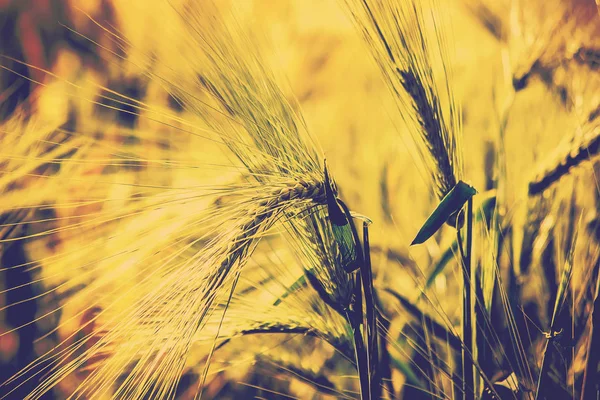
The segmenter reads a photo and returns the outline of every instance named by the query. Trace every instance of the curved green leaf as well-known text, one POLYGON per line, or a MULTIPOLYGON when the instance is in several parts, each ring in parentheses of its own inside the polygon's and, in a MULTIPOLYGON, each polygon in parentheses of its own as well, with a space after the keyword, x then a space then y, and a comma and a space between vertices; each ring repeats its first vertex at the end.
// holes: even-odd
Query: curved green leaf
POLYGON ((415 238, 411 244, 412 245, 424 243, 427 240, 438 231, 441 226, 452 217, 456 217, 457 213, 470 198, 478 192, 471 186, 460 180, 448 193, 442 200, 430 216, 425 222, 415 238))

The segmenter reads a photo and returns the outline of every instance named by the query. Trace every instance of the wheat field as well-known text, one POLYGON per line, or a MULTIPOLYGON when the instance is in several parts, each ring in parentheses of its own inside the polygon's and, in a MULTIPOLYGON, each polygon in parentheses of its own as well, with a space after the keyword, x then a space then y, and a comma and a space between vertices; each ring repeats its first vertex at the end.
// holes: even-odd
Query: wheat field
POLYGON ((0 0, 0 399, 536 399, 600 399, 600 7, 590 0, 0 0))

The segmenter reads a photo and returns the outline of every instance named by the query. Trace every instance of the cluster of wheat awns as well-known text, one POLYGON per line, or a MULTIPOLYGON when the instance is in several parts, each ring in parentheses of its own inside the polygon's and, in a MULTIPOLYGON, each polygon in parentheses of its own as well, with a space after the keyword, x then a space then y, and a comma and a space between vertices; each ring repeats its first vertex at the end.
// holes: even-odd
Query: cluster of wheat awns
MULTIPOLYGON (((213 366, 213 357, 233 344, 236 336, 255 337, 276 334, 315 339, 314 350, 326 352, 324 342, 336 350, 314 370, 286 355, 278 365, 322 394, 343 398, 434 398, 492 399, 547 398, 560 387, 561 367, 570 381, 563 391, 583 400, 596 398, 599 360, 593 349, 600 344, 598 214, 585 221, 576 181, 569 190, 556 189, 557 183, 600 153, 598 106, 590 106, 587 119, 574 137, 540 162, 521 193, 514 197, 506 169, 505 132, 513 103, 536 75, 560 97, 566 110, 576 108, 563 98, 570 93, 559 81, 571 64, 596 71, 600 52, 584 47, 563 56, 564 47, 535 42, 533 56, 511 70, 511 85, 501 111, 484 194, 465 182, 462 115, 453 90, 446 29, 437 1, 344 0, 343 6, 362 37, 391 94, 420 169, 426 173, 434 205, 411 244, 425 244, 431 265, 424 273, 409 255, 371 244, 368 218, 351 212, 329 169, 294 100, 290 100, 262 58, 259 42, 219 2, 187 1, 166 7, 178 25, 162 33, 174 46, 160 55, 141 49, 134 59, 125 55, 136 47, 114 27, 105 26, 88 16, 107 38, 102 43, 80 34, 120 67, 140 63, 145 78, 163 88, 181 109, 177 113, 93 82, 91 88, 15 58, 1 56, 0 69, 23 78, 22 68, 47 76, 45 81, 29 80, 41 89, 3 118, 0 190, 2 251, 15 243, 26 243, 33 260, 2 267, 2 272, 17 270, 35 271, 36 279, 21 286, 2 288, 2 294, 42 282, 41 292, 24 301, 60 296, 59 303, 32 322, 1 331, 4 336, 53 316, 60 320, 40 338, 58 337, 53 344, 39 349, 39 356, 1 385, 3 398, 23 395, 30 399, 42 398, 53 389, 76 398, 173 398, 180 395, 182 376, 191 369, 198 371, 191 391, 196 398, 207 394, 218 373, 239 368, 233 349, 221 366, 213 366), (101 138, 91 123, 78 130, 36 119, 37 95, 58 85, 64 97, 111 112, 128 113, 148 123, 138 130, 119 127, 100 117, 101 138), (387 272, 373 267, 372 253, 410 269, 420 293, 413 300, 384 279, 387 272), (433 286, 450 264, 458 268, 459 316, 436 298, 433 286), (562 338, 568 330, 579 356, 563 362, 562 338), (55 238, 65 245, 49 256, 40 249, 55 238), (441 243, 446 231, 452 232, 450 244, 442 251, 431 242, 441 243), (546 303, 530 294, 541 286, 548 289, 546 303), (339 377, 348 369, 359 379, 348 382, 339 377), (577 263, 590 262, 589 271, 577 270, 577 263), (399 305, 404 309, 401 319, 390 310, 399 305), (43 210, 54 208, 53 218, 42 217, 43 210), (175 53, 179 65, 168 64, 175 53), (547 198, 553 189, 558 201, 547 198)), ((467 2, 474 17, 488 29, 503 50, 509 53, 516 30, 491 8, 467 2)), ((252 362, 258 367, 273 364, 260 341, 252 362)), ((303 345, 291 344, 292 353, 303 354, 303 345)), ((2 305, 1 312, 20 303, 2 305)))

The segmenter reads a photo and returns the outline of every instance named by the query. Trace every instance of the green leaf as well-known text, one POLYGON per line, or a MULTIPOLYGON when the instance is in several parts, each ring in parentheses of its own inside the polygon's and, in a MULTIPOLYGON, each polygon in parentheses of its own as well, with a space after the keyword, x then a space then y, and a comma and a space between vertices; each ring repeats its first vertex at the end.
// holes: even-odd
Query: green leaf
POLYGON ((418 388, 422 387, 422 383, 415 374, 409 364, 405 362, 399 360, 393 356, 390 356, 392 366, 404 375, 406 382, 418 388))
POLYGON ((455 239, 452 244, 443 253, 440 258, 435 265, 430 275, 429 275, 425 284, 425 289, 428 289, 433 283, 437 277, 444 269, 449 262, 453 259, 455 254, 458 250, 458 243, 455 239))
POLYGON ((343 226, 337 226, 332 223, 332 230, 340 252, 342 265, 347 272, 351 272, 357 269, 360 265, 357 251, 357 247, 350 223, 343 226))
MULTIPOLYGON (((435 264, 431 272, 427 278, 424 289, 428 289, 432 285, 435 280, 443 271, 449 262, 454 259, 454 255, 458 252, 458 244, 457 240, 454 240, 449 247, 447 247, 435 264)), ((492 212, 495 206, 496 200, 496 195, 495 190, 491 190, 482 194, 481 206, 476 208, 475 219, 477 222, 489 219, 492 212)))
MULTIPOLYGON (((360 252, 358 239, 353 223, 351 213, 342 201, 335 196, 333 183, 330 177, 325 162, 324 170, 325 186, 328 216, 331 223, 332 231, 340 252, 342 266, 348 273, 352 272, 359 268, 362 260, 362 253, 360 252)), ((362 216, 369 224, 372 220, 362 216)))
POLYGON ((282 301, 295 291, 303 287, 307 284, 306 275, 303 275, 298 279, 288 288, 284 294, 273 303, 274 306, 278 306, 282 301))
POLYGON ((456 217, 457 213, 470 198, 478 192, 471 186, 460 180, 448 193, 442 200, 430 216, 425 222, 415 238, 411 244, 412 245, 424 243, 427 240, 438 231, 441 226, 452 217, 456 217))
POLYGON ((328 216, 333 226, 343 226, 349 223, 348 219, 346 215, 340 206, 335 195, 334 190, 334 186, 332 181, 329 175, 326 162, 325 161, 324 168, 324 173, 325 187, 328 216))

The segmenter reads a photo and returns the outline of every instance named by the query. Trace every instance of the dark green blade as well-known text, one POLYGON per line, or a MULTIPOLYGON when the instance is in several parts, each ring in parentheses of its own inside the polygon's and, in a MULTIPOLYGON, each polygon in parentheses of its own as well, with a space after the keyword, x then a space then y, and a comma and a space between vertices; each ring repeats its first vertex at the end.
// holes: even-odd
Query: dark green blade
POLYGON ((291 294, 296 291, 305 286, 306 286, 307 282, 306 275, 303 275, 293 283, 281 296, 281 297, 276 300, 272 305, 277 306, 282 303, 281 302, 291 294))
POLYGON ((325 162, 324 171, 325 188, 328 214, 329 218, 333 226, 343 226, 349 223, 348 219, 346 215, 338 203, 338 202, 333 189, 333 184, 329 176, 326 164, 325 162))
POLYGON ((412 245, 423 243, 439 230, 439 229, 448 219, 457 214, 457 213, 470 198, 478 192, 471 186, 460 180, 448 193, 442 200, 437 207, 426 221, 411 244, 412 245))

